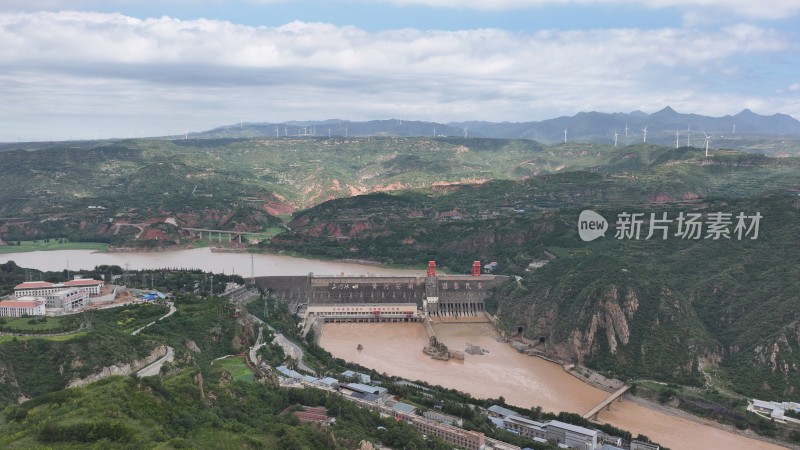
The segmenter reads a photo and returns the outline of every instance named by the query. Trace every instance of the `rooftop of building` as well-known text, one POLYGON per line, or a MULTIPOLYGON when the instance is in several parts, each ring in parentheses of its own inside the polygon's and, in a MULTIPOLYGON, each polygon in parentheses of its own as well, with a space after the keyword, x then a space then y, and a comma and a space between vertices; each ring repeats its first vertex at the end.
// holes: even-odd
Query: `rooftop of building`
POLYGON ((583 427, 554 420, 546 422, 546 426, 551 427, 555 427, 566 430, 585 435, 590 436, 595 436, 598 434, 598 430, 593 430, 583 427))
POLYGON ((285 376, 292 378, 298 379, 302 379, 303 375, 296 371, 288 368, 289 367, 283 366, 279 366, 275 369, 280 372, 285 376))
POLYGON ((511 422, 516 422, 528 426, 536 427, 541 428, 545 427, 545 423, 535 421, 522 416, 515 415, 505 417, 505 420, 511 422))
POLYGON ((45 301, 31 297, 25 297, 15 300, 8 300, 0 301, 0 307, 8 307, 27 308, 31 308, 45 303, 45 301))
POLYGON ((768 409, 772 410, 775 409, 780 408, 783 406, 775 402, 766 401, 754 399, 753 402, 753 406, 757 408, 768 409))
POLYGON ((352 378, 358 377, 363 383, 370 383, 371 379, 370 375, 357 372, 351 370, 347 370, 341 373, 341 375, 345 377, 352 378))
POLYGON ((369 402, 375 402, 381 399, 381 396, 377 395, 377 394, 357 392, 353 392, 353 394, 351 394, 351 397, 355 398, 369 402))
POLYGON ((330 386, 338 385, 338 380, 334 378, 330 377, 325 377, 318 380, 318 383, 325 385, 330 386))
POLYGON ((29 281, 21 283, 15 286, 14 290, 39 289, 47 288, 68 287, 91 286, 102 285, 105 283, 101 280, 87 279, 74 279, 76 280, 71 280, 61 283, 54 283, 43 281, 29 281))
POLYGON ((604 444, 601 448, 600 446, 600 450, 625 450, 619 447, 609 444, 604 444))
POLYGON ((105 283, 99 280, 89 279, 77 279, 73 280, 61 283, 66 286, 88 286, 101 285, 105 283))
POLYGON ((498 405, 493 405, 488 408, 489 412, 505 417, 517 415, 519 414, 515 411, 511 410, 498 405))
POLYGON ((393 410, 407 413, 411 414, 415 413, 416 409, 416 407, 412 405, 401 402, 395 402, 391 407, 393 410))
POLYGON ((495 427, 500 428, 504 428, 504 424, 505 426, 503 419, 495 417, 489 417, 489 420, 493 423, 495 427))
POLYGON ((16 287, 15 285, 15 290, 28 289, 47 288, 55 286, 53 283, 42 281, 29 281, 18 284, 16 287))
POLYGON ((381 395, 389 390, 385 389, 387 388, 380 387, 359 383, 348 383, 345 387, 348 389, 359 392, 370 393, 381 395))

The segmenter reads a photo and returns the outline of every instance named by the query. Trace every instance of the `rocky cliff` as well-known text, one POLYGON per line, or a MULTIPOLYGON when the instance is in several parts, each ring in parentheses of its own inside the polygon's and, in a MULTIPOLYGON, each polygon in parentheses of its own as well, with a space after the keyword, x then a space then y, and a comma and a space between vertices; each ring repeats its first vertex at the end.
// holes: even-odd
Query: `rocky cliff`
MULTIPOLYGON (((103 379, 112 376, 127 376, 147 366, 162 357, 167 353, 167 348, 163 344, 153 349, 151 353, 147 357, 126 363, 119 363, 111 366, 105 367, 99 372, 82 378, 71 379, 67 386, 69 388, 86 386, 86 385, 103 379)), ((79 364, 80 362, 76 360, 72 364, 79 364)))
POLYGON ((510 329, 522 327, 525 337, 542 343, 536 348, 552 358, 587 365, 596 369, 609 370, 626 377, 647 377, 699 384, 703 378, 699 370, 701 359, 714 361, 708 356, 720 353, 719 343, 706 331, 686 300, 666 287, 639 275, 634 275, 611 260, 604 261, 594 260, 578 267, 566 268, 566 262, 557 260, 550 263, 516 285, 512 284, 499 293, 499 315, 504 326, 510 329))

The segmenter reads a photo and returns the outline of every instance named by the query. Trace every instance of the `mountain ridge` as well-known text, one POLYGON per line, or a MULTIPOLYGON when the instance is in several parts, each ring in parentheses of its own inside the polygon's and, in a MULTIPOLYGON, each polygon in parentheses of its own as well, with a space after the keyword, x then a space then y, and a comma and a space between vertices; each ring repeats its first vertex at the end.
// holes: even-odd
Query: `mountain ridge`
MULTIPOLYGON (((733 137, 737 135, 789 136, 800 136, 800 121, 786 114, 760 115, 747 108, 736 114, 717 117, 677 112, 670 105, 662 109, 650 114, 637 110, 629 113, 615 112, 581 111, 572 116, 563 116, 537 121, 513 122, 498 122, 475 120, 442 123, 417 120, 389 119, 358 121, 336 119, 235 124, 189 134, 193 137, 258 137, 329 136, 387 136, 410 137, 414 136, 447 137, 460 136, 511 139, 530 139, 546 144, 562 143, 567 129, 567 141, 591 143, 607 143, 613 140, 614 133, 624 136, 627 127, 629 138, 633 136, 642 137, 644 127, 648 127, 648 137, 652 143, 665 143, 674 140, 673 129, 685 137, 688 129, 700 136, 705 132, 718 136, 733 137), (662 134, 670 131, 668 137, 662 134)), ((635 142, 632 138, 625 143, 635 142)))

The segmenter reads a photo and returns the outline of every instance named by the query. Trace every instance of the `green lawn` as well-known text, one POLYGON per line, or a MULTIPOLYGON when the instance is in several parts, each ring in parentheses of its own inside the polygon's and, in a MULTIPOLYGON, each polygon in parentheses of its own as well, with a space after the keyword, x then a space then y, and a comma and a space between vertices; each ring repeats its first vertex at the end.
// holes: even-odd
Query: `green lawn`
POLYGON ((287 230, 283 227, 273 226, 274 227, 269 227, 259 234, 247 235, 247 239, 252 240, 256 240, 263 241, 268 240, 277 235, 287 230))
POLYGON ((196 240, 192 241, 192 248, 202 248, 209 247, 210 245, 209 241, 205 239, 201 240, 196 240))
POLYGON ((5 323, 0 325, 3 328, 7 327, 14 330, 19 330, 23 331, 28 330, 48 330, 60 328, 62 325, 62 320, 58 317, 47 317, 44 322, 34 323, 35 324, 28 323, 34 318, 18 318, 4 317, 5 323))
POLYGON ((233 377, 233 379, 243 381, 253 381, 253 373, 246 364, 243 356, 233 356, 220 360, 214 361, 214 367, 218 367, 222 370, 229 372, 233 377))
POLYGON ((41 240, 36 242, 30 241, 20 241, 20 245, 16 245, 16 242, 9 242, 7 246, 0 247, 0 254, 28 252, 35 251, 60 250, 91 250, 102 251, 107 249, 110 245, 103 243, 81 242, 68 242, 60 243, 56 240, 51 240, 51 242, 45 242, 41 240))

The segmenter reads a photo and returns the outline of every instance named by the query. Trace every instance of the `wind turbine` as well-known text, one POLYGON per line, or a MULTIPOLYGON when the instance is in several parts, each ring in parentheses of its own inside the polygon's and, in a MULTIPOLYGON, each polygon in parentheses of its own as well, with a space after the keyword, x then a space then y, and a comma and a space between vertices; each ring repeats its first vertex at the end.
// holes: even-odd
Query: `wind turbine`
POLYGON ((626 138, 629 137, 629 129, 627 125, 627 124, 626 122, 625 129, 625 136, 626 138))
POLYGON ((705 136, 705 156, 707 157, 709 156, 708 151, 709 153, 709 143, 711 139, 714 136, 710 136, 705 133, 705 131, 703 131, 703 132, 705 136))
POLYGON ((691 131, 690 126, 691 125, 687 126, 687 147, 691 147, 691 131))
POLYGON ((644 132, 643 137, 643 143, 646 143, 647 129, 647 124, 644 129, 641 130, 644 132))
POLYGON ((676 128, 676 149, 679 148, 679 131, 677 127, 676 128))
POLYGON ((618 134, 615 128, 614 139, 614 147, 617 147, 617 142, 618 134))
POLYGON ((467 138, 468 136, 468 127, 465 127, 463 130, 463 134, 464 138, 467 138))
POLYGON ((565 128, 564 133, 564 143, 568 142, 567 141, 567 128, 565 128))
POLYGON ((731 131, 734 133, 731 133, 735 136, 736 129, 736 125, 735 122, 732 126, 733 130, 731 131))

